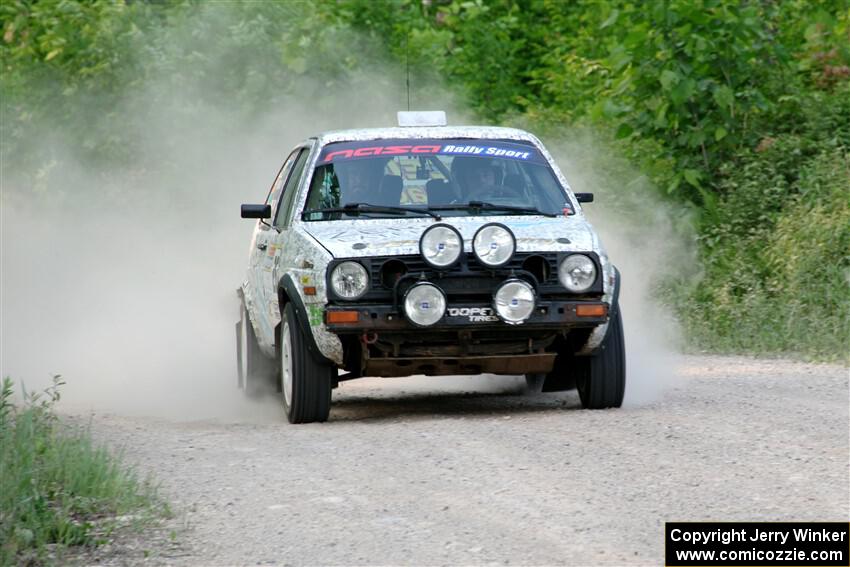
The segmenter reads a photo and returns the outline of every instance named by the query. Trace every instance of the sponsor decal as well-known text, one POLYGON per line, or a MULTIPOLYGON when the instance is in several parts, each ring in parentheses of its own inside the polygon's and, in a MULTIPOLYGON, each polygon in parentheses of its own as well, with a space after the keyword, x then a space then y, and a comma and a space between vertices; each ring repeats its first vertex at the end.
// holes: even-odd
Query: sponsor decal
POLYGON ((449 317, 467 317, 470 323, 477 322, 496 322, 500 319, 494 313, 493 309, 488 307, 451 307, 447 309, 449 317))
POLYGON ((319 160, 319 164, 380 156, 413 155, 457 155, 476 156, 486 158, 503 158, 526 161, 546 162, 535 148, 527 145, 505 142, 469 144, 469 140, 432 140, 400 140, 390 144, 382 144, 376 141, 331 143, 323 149, 319 160))
POLYGON ((343 149, 327 153, 321 161, 324 163, 329 162, 334 160, 367 157, 382 155, 432 154, 440 153, 440 146, 436 145, 397 145, 395 146, 375 146, 353 149, 343 149))
POLYGON ((459 154, 480 155, 498 157, 503 157, 528 160, 532 152, 505 148, 489 146, 481 146, 469 145, 465 146, 445 145, 439 153, 444 154, 459 154))
POLYGON ((307 305, 309 322, 310 326, 314 327, 318 327, 322 325, 323 321, 324 314, 324 310, 322 306, 313 304, 307 305))

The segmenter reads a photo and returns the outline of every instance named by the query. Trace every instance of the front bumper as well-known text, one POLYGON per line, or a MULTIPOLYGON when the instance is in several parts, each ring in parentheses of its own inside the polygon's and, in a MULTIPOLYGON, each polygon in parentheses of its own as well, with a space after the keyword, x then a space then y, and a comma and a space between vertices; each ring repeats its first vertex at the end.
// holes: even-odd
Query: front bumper
MULTIPOLYGON (((523 329, 544 330, 566 330, 572 328, 593 327, 606 323, 608 319, 608 304, 600 301, 538 301, 534 312, 529 319, 518 325, 510 325, 500 319, 490 305, 482 303, 452 304, 448 307, 446 314, 439 322, 426 328, 429 332, 442 330, 456 331, 460 328, 479 329, 515 329, 518 336, 522 334, 523 329), (605 313, 601 315, 581 315, 582 311, 595 306, 605 313)), ((329 330, 340 335, 377 331, 421 331, 426 330, 409 322, 403 313, 396 308, 386 305, 335 305, 326 307, 325 324, 329 330), (349 322, 334 322, 346 318, 349 322)))
POLYGON ((552 370, 557 353, 550 347, 558 336, 575 329, 592 329, 605 324, 608 319, 608 304, 598 300, 539 300, 534 313, 519 326, 504 323, 486 303, 451 303, 446 314, 437 324, 424 328, 411 324, 400 310, 384 304, 330 305, 325 310, 325 324, 329 330, 355 349, 360 354, 347 364, 354 376, 405 376, 415 374, 436 375, 478 374, 483 373, 515 375, 526 373, 546 373, 552 370), (601 314, 593 316, 581 316, 589 308, 601 314))

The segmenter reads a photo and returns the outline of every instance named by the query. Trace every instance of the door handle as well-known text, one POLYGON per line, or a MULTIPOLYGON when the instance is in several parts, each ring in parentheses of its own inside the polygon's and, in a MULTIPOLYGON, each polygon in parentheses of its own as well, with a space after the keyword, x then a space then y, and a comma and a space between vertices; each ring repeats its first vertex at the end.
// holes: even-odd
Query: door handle
POLYGON ((267 244, 262 242, 261 243, 257 243, 257 245, 256 245, 259 250, 266 250, 267 248, 267 244))

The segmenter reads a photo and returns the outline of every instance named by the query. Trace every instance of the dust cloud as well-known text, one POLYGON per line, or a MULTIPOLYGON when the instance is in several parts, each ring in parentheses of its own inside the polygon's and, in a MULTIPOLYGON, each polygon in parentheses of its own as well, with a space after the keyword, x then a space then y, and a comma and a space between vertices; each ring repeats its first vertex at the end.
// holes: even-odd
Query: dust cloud
MULTIPOLYGON (((53 373, 63 375, 63 403, 66 408, 185 419, 220 418, 280 419, 283 413, 276 399, 248 402, 236 389, 235 324, 238 319, 237 288, 244 279, 253 222, 239 219, 239 204, 262 201, 286 156, 298 141, 324 130, 395 124, 395 111, 407 104, 402 73, 387 63, 358 73, 349 88, 314 97, 324 87, 305 78, 281 104, 259 104, 249 118, 236 104, 205 96, 206 81, 176 81, 173 76, 153 77, 110 108, 99 108, 100 98, 82 103, 80 114, 110 113, 122 140, 132 140, 139 153, 138 161, 120 166, 88 160, 60 125, 34 124, 25 141, 51 159, 37 172, 3 163, 2 190, 2 327, 0 371, 33 392, 50 384, 53 373)), ((428 108, 447 108, 457 117, 451 97, 432 84, 428 92, 428 108)), ((188 30, 176 30, 165 42, 197 41, 188 30)), ((102 142, 116 131, 92 132, 102 142)))
POLYGON ((659 291, 663 284, 673 278, 691 278, 697 268, 692 223, 688 211, 661 199, 649 180, 626 162, 609 143, 604 142, 588 130, 576 129, 566 132, 549 145, 574 192, 594 192, 595 202, 583 205, 583 210, 598 232, 611 260, 621 272, 622 286, 619 300, 622 311, 627 355, 627 382, 624 406, 634 406, 654 402, 679 378, 675 373, 682 347, 682 335, 671 306, 665 304, 659 291))

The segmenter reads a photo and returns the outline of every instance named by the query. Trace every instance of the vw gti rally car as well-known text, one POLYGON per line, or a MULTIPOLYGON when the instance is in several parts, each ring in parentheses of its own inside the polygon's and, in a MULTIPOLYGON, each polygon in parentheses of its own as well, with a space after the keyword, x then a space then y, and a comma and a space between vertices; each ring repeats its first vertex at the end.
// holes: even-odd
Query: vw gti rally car
POLYGON ((444 112, 399 113, 399 127, 328 132, 296 145, 277 174, 264 204, 242 204, 242 218, 258 219, 251 243, 248 276, 239 289, 242 317, 237 325, 239 384, 249 395, 280 390, 286 415, 293 424, 328 419, 332 390, 341 381, 367 376, 390 377, 413 375, 524 374, 530 390, 556 391, 577 387, 583 408, 620 407, 623 398, 626 373, 622 322, 618 301, 620 278, 578 203, 592 201, 592 194, 574 194, 552 158, 537 138, 521 129, 446 126, 444 112))

